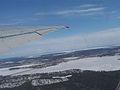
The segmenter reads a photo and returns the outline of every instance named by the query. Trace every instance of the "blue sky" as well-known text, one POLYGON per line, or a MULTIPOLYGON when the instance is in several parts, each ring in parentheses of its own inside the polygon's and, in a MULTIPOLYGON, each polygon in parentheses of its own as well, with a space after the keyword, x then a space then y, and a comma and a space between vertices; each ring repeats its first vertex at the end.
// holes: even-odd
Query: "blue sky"
MULTIPOLYGON (((42 40, 35 41, 15 49, 10 50, 10 51, 0 55, 0 58, 12 57, 17 56, 23 56, 36 55, 54 52, 57 52, 67 50, 71 50, 84 49, 87 47, 103 46, 118 45, 120 44, 117 38, 120 38, 116 35, 119 31, 120 25, 120 1, 118 0, 50 0, 0 0, 0 26, 7 25, 13 25, 13 26, 17 25, 34 26, 39 25, 43 26, 50 25, 66 25, 70 27, 70 29, 68 30, 60 30, 56 32, 48 33, 49 34, 43 36, 42 40), (92 40, 93 39, 87 40, 89 36, 91 38, 96 35, 100 35, 102 33, 106 33, 105 35, 109 37, 105 37, 101 35, 102 36, 104 40, 102 43, 98 43, 96 41, 100 40, 99 39, 95 41, 95 39, 92 43, 92 40), (114 31, 118 32, 113 35, 110 34, 114 32, 114 31), (96 42, 94 45, 90 45, 94 42, 96 42), (81 45, 80 47, 81 43, 85 43, 82 46, 81 45), (109 35, 106 34, 109 33, 109 35), (99 32, 100 34, 97 33, 99 32), (108 41, 110 40, 111 42, 108 41), (65 42, 60 42, 63 41, 65 42)), ((100 36, 98 37, 101 38, 100 36)))

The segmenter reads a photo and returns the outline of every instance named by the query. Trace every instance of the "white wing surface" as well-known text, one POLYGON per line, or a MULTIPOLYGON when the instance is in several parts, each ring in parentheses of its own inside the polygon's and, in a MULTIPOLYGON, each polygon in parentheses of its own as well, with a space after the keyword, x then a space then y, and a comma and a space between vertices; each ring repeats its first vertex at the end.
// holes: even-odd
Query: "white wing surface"
POLYGON ((21 26, 17 27, 19 26, 15 27, 11 27, 5 26, 7 27, 0 27, 0 53, 4 52, 10 49, 10 48, 14 48, 15 47, 31 41, 41 38, 42 35, 48 32, 55 31, 55 30, 69 28, 65 26, 51 26, 45 27, 35 26, 37 27, 33 26, 35 27, 31 26, 31 27, 26 26, 20 27, 21 26))

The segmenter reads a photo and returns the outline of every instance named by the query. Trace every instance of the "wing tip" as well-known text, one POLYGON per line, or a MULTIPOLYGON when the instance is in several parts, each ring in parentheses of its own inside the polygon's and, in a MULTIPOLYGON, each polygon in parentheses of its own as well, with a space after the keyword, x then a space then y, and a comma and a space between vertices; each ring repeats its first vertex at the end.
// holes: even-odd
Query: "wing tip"
POLYGON ((65 26, 65 28, 71 28, 69 26, 65 26))
POLYGON ((69 26, 65 26, 67 28, 71 28, 69 26))

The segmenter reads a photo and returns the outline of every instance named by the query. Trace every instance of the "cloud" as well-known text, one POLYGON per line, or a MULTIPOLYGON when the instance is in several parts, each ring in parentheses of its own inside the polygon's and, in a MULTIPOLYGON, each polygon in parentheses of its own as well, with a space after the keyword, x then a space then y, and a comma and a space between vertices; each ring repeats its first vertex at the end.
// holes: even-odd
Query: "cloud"
POLYGON ((118 19, 120 19, 120 16, 115 17, 118 19))
POLYGON ((22 55, 20 56, 33 55, 37 55, 49 53, 59 52, 75 50, 80 50, 94 48, 102 47, 115 46, 119 46, 120 44, 120 39, 119 41, 120 35, 120 28, 113 28, 105 30, 102 31, 89 33, 79 34, 72 36, 68 36, 60 38, 53 38, 44 40, 44 39, 39 40, 35 42, 30 43, 24 46, 14 49, 13 48, 10 53, 9 51, 6 55, 19 56, 22 55), (13 54, 14 52, 14 55, 13 54))
POLYGON ((12 22, 11 20, 8 22, 3 22, 5 23, 1 22, 0 21, 0 26, 10 26, 15 25, 19 25, 23 23, 24 23, 25 20, 23 19, 12 19, 12 22))
POLYGON ((86 8, 98 6, 95 4, 84 4, 79 6, 81 8, 86 8))
POLYGON ((98 7, 100 8, 95 8, 83 9, 70 10, 62 11, 56 12, 57 15, 67 15, 80 14, 88 13, 102 11, 100 10, 104 10, 104 8, 102 7, 98 7))
POLYGON ((13 22, 11 23, 0 23, 0 26, 4 26, 15 25, 20 24, 20 22, 13 22))
POLYGON ((86 4, 78 6, 77 6, 71 9, 70 7, 70 9, 57 11, 51 12, 41 12, 34 14, 36 15, 40 15, 38 16, 43 15, 56 15, 65 16, 76 15, 80 15, 85 14, 83 15, 87 14, 86 15, 91 15, 89 13, 93 13, 91 14, 92 16, 94 12, 94 14, 98 14, 97 13, 99 14, 99 12, 102 12, 106 9, 104 7, 100 7, 96 5, 92 4, 86 4))
MULTIPOLYGON (((79 50, 92 48, 101 47, 116 46, 120 45, 120 39, 119 41, 120 35, 120 28, 111 28, 113 29, 103 30, 105 31, 96 32, 85 34, 76 35, 67 37, 60 38, 56 38, 44 40, 39 40, 41 41, 35 42, 30 44, 25 47, 24 46, 24 50, 28 52, 27 54, 31 54, 29 53, 34 52, 35 55, 39 53, 40 54, 57 52, 72 50, 79 50)), ((24 54, 23 51, 22 54, 24 54)))

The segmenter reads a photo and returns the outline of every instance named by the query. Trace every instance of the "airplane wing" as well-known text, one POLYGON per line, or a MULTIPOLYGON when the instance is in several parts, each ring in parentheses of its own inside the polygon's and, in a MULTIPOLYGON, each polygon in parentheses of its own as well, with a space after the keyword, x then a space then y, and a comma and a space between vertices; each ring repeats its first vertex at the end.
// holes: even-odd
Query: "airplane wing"
POLYGON ((33 26, 29 27, 24 26, 26 27, 9 27, 5 26, 7 27, 0 27, 0 53, 2 53, 12 48, 16 47, 25 43, 30 42, 37 39, 41 38, 42 35, 52 31, 56 31, 54 30, 69 28, 66 26, 54 26, 42 27, 38 26, 34 27, 36 26, 32 27, 33 26))

